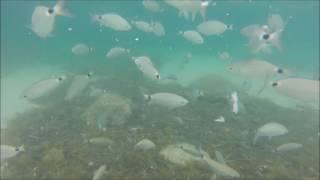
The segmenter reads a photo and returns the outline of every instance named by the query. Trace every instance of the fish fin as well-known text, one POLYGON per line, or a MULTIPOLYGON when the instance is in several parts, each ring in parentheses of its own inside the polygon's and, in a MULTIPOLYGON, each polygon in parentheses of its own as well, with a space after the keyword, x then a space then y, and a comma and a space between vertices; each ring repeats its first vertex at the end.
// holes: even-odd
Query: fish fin
POLYGON ((70 17, 74 17, 73 16, 67 9, 65 9, 64 5, 65 7, 65 2, 62 0, 58 0, 57 4, 53 7, 53 9, 55 13, 55 15, 70 17))
POLYGON ((196 12, 192 12, 191 15, 192 15, 191 20, 194 21, 197 13, 196 12))
POLYGON ((206 12, 207 6, 202 6, 200 10, 200 14, 203 20, 206 20, 206 12))
POLYGON ((148 102, 151 100, 151 96, 146 94, 143 95, 145 100, 148 102))
POLYGON ((227 29, 232 31, 233 29, 233 24, 231 24, 227 26, 227 29))
POLYGON ((188 11, 184 10, 183 9, 182 13, 185 19, 188 20, 189 19, 189 15, 188 11))
POLYGON ((279 31, 277 32, 272 33, 270 39, 270 43, 274 46, 279 50, 282 51, 282 46, 280 38, 281 38, 281 32, 279 31))
POLYGON ((19 152, 21 152, 25 151, 24 146, 25 145, 21 145, 19 148, 18 146, 19 152))
POLYGON ((255 135, 253 142, 253 145, 255 145, 259 137, 259 135, 255 135))

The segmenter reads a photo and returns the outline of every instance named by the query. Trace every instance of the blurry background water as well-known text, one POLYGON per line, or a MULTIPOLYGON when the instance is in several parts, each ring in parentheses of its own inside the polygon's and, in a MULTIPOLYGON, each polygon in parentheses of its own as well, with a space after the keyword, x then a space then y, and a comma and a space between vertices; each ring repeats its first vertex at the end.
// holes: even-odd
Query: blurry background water
MULTIPOLYGON (((319 1, 216 1, 216 6, 209 5, 206 15, 207 19, 217 19, 228 25, 233 24, 233 30, 225 32, 222 36, 213 36, 205 37, 205 43, 201 45, 194 45, 186 40, 177 32, 195 28, 202 20, 199 14, 193 22, 178 16, 178 11, 159 0, 163 12, 153 13, 143 8, 142 2, 137 0, 127 1, 66 1, 66 8, 75 16, 71 18, 59 16, 56 20, 53 36, 45 39, 39 37, 30 29, 32 12, 36 6, 41 5, 53 7, 56 3, 55 1, 15 1, 3 0, 1 4, 1 123, 13 118, 16 113, 34 107, 31 103, 19 99, 21 92, 36 81, 56 75, 68 73, 82 74, 92 71, 98 76, 109 75, 125 77, 136 68, 128 62, 129 58, 121 62, 108 61, 105 56, 109 49, 116 46, 129 48, 134 56, 146 55, 150 57, 162 76, 175 74, 181 84, 188 85, 193 80, 203 75, 215 73, 231 81, 239 81, 235 77, 226 72, 227 62, 219 59, 218 52, 226 51, 231 55, 233 60, 249 59, 253 57, 265 59, 284 68, 294 71, 293 75, 313 79, 319 77, 319 1), (274 50, 271 54, 251 54, 246 45, 248 40, 240 34, 241 28, 253 24, 265 24, 268 15, 276 13, 281 15, 287 24, 282 35, 283 51, 274 50), (102 14, 112 12, 119 14, 130 22, 134 20, 155 21, 161 22, 167 31, 164 37, 159 37, 139 31, 135 28, 127 32, 117 32, 99 25, 91 20, 90 14, 102 14), (77 43, 84 43, 93 48, 93 52, 83 57, 75 56, 70 50, 77 43), (181 69, 186 53, 192 53, 192 60, 181 69), (72 31, 67 30, 71 27, 72 31)), ((282 98, 277 104, 286 105, 292 101, 271 92, 268 97, 268 92, 264 95, 275 102, 282 98)), ((315 176, 320 177, 318 173, 306 173, 306 176, 315 176)), ((318 172, 319 166, 312 162, 310 164, 318 172)), ((309 156, 317 154, 318 149, 313 149, 309 156)), ((293 116, 287 115, 282 116, 288 121, 293 116)), ((316 138, 313 142, 318 143, 318 136, 316 138)), ((297 178, 289 175, 285 178, 297 178)), ((318 112, 316 116, 307 114, 317 119, 318 112)), ((301 135, 300 139, 308 137, 301 135)), ((55 179, 60 176, 50 176, 55 179)), ((298 128, 298 121, 294 128, 298 128)), ((318 124, 316 120, 311 122, 318 124)), ((253 127, 247 127, 250 131, 253 127)), ((317 128, 311 131, 316 132, 317 128)))

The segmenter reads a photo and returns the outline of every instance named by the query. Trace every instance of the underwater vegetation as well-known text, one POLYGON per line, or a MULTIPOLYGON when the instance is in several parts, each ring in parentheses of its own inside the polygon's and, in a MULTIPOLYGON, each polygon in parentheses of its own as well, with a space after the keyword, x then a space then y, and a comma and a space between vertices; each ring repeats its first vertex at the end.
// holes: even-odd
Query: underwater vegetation
MULTIPOLYGON (((174 84, 153 84, 136 79, 139 86, 129 86, 131 82, 127 82, 121 77, 114 77, 109 81, 105 81, 103 86, 112 88, 100 95, 94 96, 83 95, 67 102, 61 102, 33 109, 17 115, 8 125, 7 129, 1 131, 1 142, 8 144, 23 144, 26 150, 14 158, 8 160, 8 165, 1 174, 1 179, 91 179, 96 169, 105 163, 106 172, 101 179, 210 179, 214 173, 201 162, 193 161, 179 165, 166 160, 160 152, 169 145, 179 143, 187 143, 199 147, 214 159, 217 150, 223 153, 228 165, 239 172, 241 179, 319 179, 319 157, 318 114, 314 115, 307 111, 298 111, 278 106, 270 101, 249 95, 228 81, 219 76, 212 74, 198 79, 189 86, 199 88, 204 91, 204 96, 191 102, 186 106, 170 111, 165 108, 161 108, 147 105, 139 91, 139 87, 148 87, 151 93, 159 89, 163 91, 175 93, 188 91, 189 88, 174 84), (268 140, 262 138, 256 145, 252 144, 256 129, 262 125, 271 121, 276 121, 286 126, 290 130, 288 134, 268 140), (232 90, 237 90, 246 109, 236 116, 232 113, 226 95, 232 90), (280 154, 271 151, 279 145, 291 141, 303 143, 303 148, 297 151, 280 154), (92 143, 87 143, 89 138, 102 137, 110 139, 113 143, 103 146, 98 146, 92 143), (147 138, 156 146, 144 151, 134 147, 138 142, 147 138), (227 119, 225 123, 214 122, 221 114, 227 119), (127 84, 126 89, 116 85, 118 81, 127 84)), ((222 176, 217 179, 227 179, 222 176)))

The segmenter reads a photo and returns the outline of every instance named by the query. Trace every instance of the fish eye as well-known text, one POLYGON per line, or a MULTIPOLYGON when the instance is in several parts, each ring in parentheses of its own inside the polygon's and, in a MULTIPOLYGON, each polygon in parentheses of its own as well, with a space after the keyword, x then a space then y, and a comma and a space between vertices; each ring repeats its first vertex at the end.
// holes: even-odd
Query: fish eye
POLYGON ((183 146, 181 144, 180 148, 183 149, 183 146))
POLYGON ((19 151, 19 148, 17 147, 13 150, 18 151, 19 151))
POLYGON ((278 68, 277 73, 282 74, 284 73, 283 69, 279 69, 278 68))
POLYGON ((233 68, 231 67, 229 67, 229 70, 233 70, 233 68))
POLYGON ((99 14, 98 19, 100 19, 101 21, 102 17, 101 14, 100 16, 99 14))
POLYGON ((156 79, 160 79, 160 75, 158 73, 156 76, 156 79))
POLYGON ((278 83, 277 82, 273 82, 271 85, 274 87, 278 86, 278 83))
POLYGON ((51 9, 48 9, 48 13, 51 14, 53 14, 54 11, 53 8, 49 8, 51 9))
POLYGON ((59 77, 58 80, 61 81, 64 79, 61 77, 59 77))
POLYGON ((261 37, 265 40, 268 40, 270 37, 270 35, 266 33, 267 34, 265 34, 261 37))

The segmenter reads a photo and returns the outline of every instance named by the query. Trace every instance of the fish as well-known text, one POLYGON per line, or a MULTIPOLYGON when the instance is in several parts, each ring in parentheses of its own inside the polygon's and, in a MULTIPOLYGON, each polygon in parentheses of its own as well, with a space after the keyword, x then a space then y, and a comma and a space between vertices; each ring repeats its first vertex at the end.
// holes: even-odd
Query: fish
POLYGON ((28 26, 35 34, 42 38, 47 38, 52 36, 52 33, 54 29, 55 22, 55 18, 57 15, 62 16, 67 16, 71 17, 71 15, 64 7, 64 1, 61 0, 57 2, 57 3, 54 7, 50 8, 46 6, 36 6, 32 14, 31 21, 31 26, 28 26))
POLYGON ((221 116, 213 121, 217 122, 225 122, 225 120, 223 116, 221 116))
POLYGON ((109 13, 107 14, 101 14, 103 15, 93 14, 92 13, 91 18, 93 22, 97 22, 102 26, 109 28, 116 31, 130 31, 132 28, 128 21, 124 18, 118 14, 114 13, 109 13))
POLYGON ((159 3, 155 0, 143 0, 142 3, 145 9, 149 11, 153 12, 157 13, 155 12, 160 12, 161 10, 159 3))
POLYGON ((196 17, 197 14, 199 13, 203 20, 206 19, 206 11, 209 4, 209 2, 205 2, 205 3, 201 0, 165 0, 164 2, 170 6, 173 7, 178 10, 179 14, 179 16, 183 16, 186 20, 189 20, 189 16, 191 13, 191 20, 194 21, 196 17))
POLYGON ((148 139, 144 139, 140 141, 134 146, 136 150, 137 149, 144 150, 144 151, 148 150, 153 149, 155 148, 155 144, 150 140, 148 139))
POLYGON ((130 50, 125 48, 119 47, 114 47, 110 49, 106 55, 106 58, 111 59, 112 59, 124 56, 130 53, 130 50))
POLYGON ((208 36, 215 35, 219 35, 223 34, 226 30, 233 30, 233 25, 228 25, 228 26, 222 22, 215 20, 211 20, 200 23, 196 28, 198 32, 199 31, 202 34, 208 36))
POLYGON ((259 127, 254 138, 253 143, 254 144, 256 144, 258 138, 264 136, 269 138, 270 141, 272 137, 277 136, 283 135, 287 133, 288 133, 288 129, 283 125, 275 122, 271 122, 269 123, 262 125, 264 126, 259 127))
POLYGON ((0 158, 1 156, 1 162, 10 158, 14 157, 20 153, 21 152, 25 151, 24 149, 24 145, 17 147, 12 146, 8 145, 0 145, 1 151, 0 158))
POLYGON ((159 22, 152 22, 151 25, 153 29, 153 31, 151 32, 155 33, 153 34, 159 37, 165 36, 165 29, 163 25, 159 22))
POLYGON ((281 152, 279 153, 290 151, 299 149, 303 147, 303 145, 299 143, 285 143, 287 144, 283 144, 277 147, 273 152, 281 152))
POLYGON ((74 45, 71 50, 73 54, 78 55, 76 56, 81 56, 86 55, 93 51, 93 48, 89 48, 86 44, 82 43, 80 43, 75 45, 74 45))
POLYGON ((104 137, 97 137, 93 138, 90 139, 84 141, 86 142, 94 145, 101 146, 109 146, 113 144, 114 143, 111 139, 104 137))
POLYGON ((231 59, 231 57, 229 53, 225 51, 221 52, 219 52, 218 55, 219 59, 223 60, 227 60, 231 59))
POLYGON ((153 25, 150 23, 143 21, 131 21, 131 25, 132 24, 138 29, 141 31, 148 33, 152 33, 154 30, 153 25))
POLYGON ((272 31, 272 29, 267 25, 252 24, 241 29, 240 33, 250 39, 249 40, 248 46, 250 50, 254 53, 264 52, 269 53, 271 52, 271 47, 274 47, 281 51, 282 49, 281 37, 283 30, 276 31, 272 31))
POLYGON ((252 59, 244 61, 236 62, 235 62, 231 64, 226 69, 230 72, 250 78, 264 78, 267 76, 271 78, 277 75, 284 75, 288 74, 288 71, 283 68, 278 67, 275 65, 265 60, 259 59, 252 59))
POLYGON ((238 114, 239 110, 239 105, 237 92, 233 92, 231 95, 232 110, 232 111, 234 114, 238 114))
POLYGON ((144 95, 145 100, 151 105, 156 105, 168 108, 169 109, 173 109, 181 107, 187 105, 189 101, 183 97, 175 94, 163 92, 164 93, 157 93, 150 95, 144 95))
POLYGON ((30 100, 34 100, 47 95, 54 91, 55 90, 60 86, 62 85, 66 78, 65 76, 61 76, 59 77, 55 77, 43 80, 38 81, 33 84, 28 88, 22 92, 21 97, 24 99, 30 100))
POLYGON ((320 85, 318 80, 313 80, 302 78, 285 78, 287 79, 283 79, 275 81, 271 81, 270 84, 273 88, 274 90, 280 94, 303 102, 318 103, 319 103, 319 87, 320 85))
POLYGON ((71 100, 80 95, 85 89, 89 83, 92 77, 93 73, 91 72, 90 72, 86 75, 76 75, 74 78, 74 79, 71 84, 67 90, 66 95, 64 99, 65 101, 71 100))
POLYGON ((139 57, 132 57, 132 58, 134 62, 137 66, 140 71, 148 78, 152 80, 160 80, 160 75, 158 71, 154 66, 152 62, 149 57, 145 56, 141 56, 139 57))
POLYGON ((94 173, 92 180, 101 180, 102 178, 106 173, 106 165, 101 165, 94 173))
POLYGON ((226 165, 227 164, 220 163, 208 157, 204 156, 203 159, 213 171, 216 175, 225 177, 238 178, 240 177, 240 174, 234 169, 226 165))
POLYGON ((195 44, 203 44, 204 42, 204 40, 200 34, 196 31, 190 30, 189 30, 182 32, 183 31, 179 31, 179 34, 183 36, 186 40, 190 41, 195 44))

